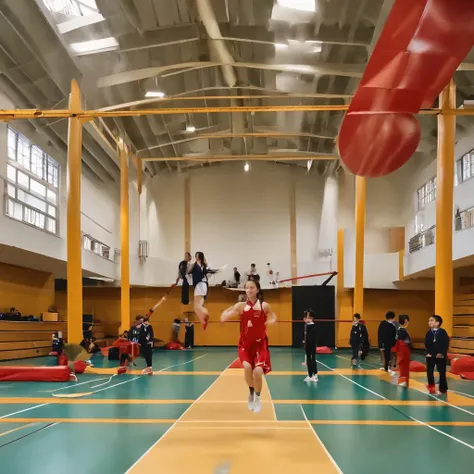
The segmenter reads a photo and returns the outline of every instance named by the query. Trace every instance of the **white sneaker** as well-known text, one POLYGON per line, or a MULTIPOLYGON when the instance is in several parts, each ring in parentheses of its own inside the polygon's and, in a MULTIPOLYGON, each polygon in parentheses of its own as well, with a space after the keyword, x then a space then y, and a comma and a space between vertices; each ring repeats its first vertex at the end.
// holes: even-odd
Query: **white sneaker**
POLYGON ((261 402, 260 397, 255 394, 254 397, 253 409, 254 413, 258 413, 262 410, 262 406, 261 402))
POLYGON ((396 375, 396 372, 390 369, 389 368, 388 373, 389 375, 393 377, 394 376, 396 375))
POLYGON ((402 382, 397 385, 401 387, 407 387, 407 385, 408 387, 407 382, 402 382))
POLYGON ((152 368, 150 367, 146 367, 142 372, 142 374, 147 374, 151 375, 152 373, 152 368))
POLYGON ((380 367, 379 369, 380 371, 384 371, 385 373, 385 371, 384 367, 380 367))
POLYGON ((318 375, 314 375, 311 379, 310 377, 310 381, 313 382, 318 382, 319 378, 318 380, 318 375))
POLYGON ((308 382, 312 380, 311 379, 308 375, 304 380, 304 382, 308 382))
POLYGON ((248 408, 250 411, 254 411, 254 398, 255 398, 253 394, 249 394, 248 401, 248 408))

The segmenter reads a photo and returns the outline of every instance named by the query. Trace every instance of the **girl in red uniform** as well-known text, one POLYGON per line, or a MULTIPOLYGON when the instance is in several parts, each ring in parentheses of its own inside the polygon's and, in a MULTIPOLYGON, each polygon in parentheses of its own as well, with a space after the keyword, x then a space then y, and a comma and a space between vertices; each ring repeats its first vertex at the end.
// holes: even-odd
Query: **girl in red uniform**
POLYGON ((251 280, 246 283, 245 287, 247 298, 247 302, 240 302, 224 311, 221 316, 221 323, 240 315, 241 331, 238 348, 239 358, 243 364, 245 380, 249 388, 248 409, 258 414, 262 408, 260 397, 263 381, 263 375, 271 372, 271 363, 266 330, 267 325, 275 323, 277 319, 269 304, 261 301, 260 285, 258 281, 251 280))

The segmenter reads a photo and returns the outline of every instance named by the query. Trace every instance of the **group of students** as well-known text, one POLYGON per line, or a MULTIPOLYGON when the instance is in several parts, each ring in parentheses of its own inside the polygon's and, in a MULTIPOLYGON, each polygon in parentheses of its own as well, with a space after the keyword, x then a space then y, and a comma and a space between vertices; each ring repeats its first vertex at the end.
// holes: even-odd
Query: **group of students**
MULTIPOLYGON (((393 369, 398 362, 399 369, 398 386, 408 387, 409 380, 412 343, 407 329, 410 322, 409 316, 405 314, 399 315, 398 322, 395 321, 395 313, 390 311, 385 314, 385 319, 380 324, 378 330, 378 346, 381 354, 382 362, 381 370, 387 372, 392 376, 397 375, 393 369)), ((427 387, 430 394, 436 394, 436 389, 433 369, 437 368, 439 373, 439 392, 445 394, 448 389, 446 373, 448 357, 449 337, 447 333, 442 327, 443 319, 438 315, 434 315, 428 320, 429 329, 425 337, 426 364, 428 383, 427 387)), ((359 314, 354 314, 350 337, 350 343, 352 350, 352 365, 360 368, 360 361, 367 355, 370 345, 368 331, 359 314)))

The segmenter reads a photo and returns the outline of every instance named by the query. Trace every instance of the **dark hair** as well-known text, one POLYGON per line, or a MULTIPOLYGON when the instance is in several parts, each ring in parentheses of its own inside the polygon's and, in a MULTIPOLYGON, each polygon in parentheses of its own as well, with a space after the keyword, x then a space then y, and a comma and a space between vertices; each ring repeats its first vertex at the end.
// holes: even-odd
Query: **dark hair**
POLYGON ((258 279, 250 278, 249 279, 245 284, 244 289, 248 282, 252 282, 256 285, 257 289, 257 299, 262 303, 264 300, 263 292, 262 292, 260 283, 258 279))
POLYGON ((144 318, 145 317, 141 315, 137 315, 135 319, 137 321, 144 318))
POLYGON ((359 313, 356 313, 352 316, 358 320, 362 319, 361 318, 361 317, 359 313))
POLYGON ((254 262, 253 264, 252 262, 251 267, 255 267, 256 266, 254 262))
POLYGON ((198 261, 200 261, 203 268, 207 267, 205 256, 203 252, 199 251, 195 253, 195 258, 200 260, 198 261))
POLYGON ((410 321, 410 319, 408 315, 404 314, 400 315, 399 316, 399 323, 402 325, 406 324, 405 323, 410 321))
POLYGON ((393 319, 395 319, 395 313, 392 311, 388 311, 385 316, 386 320, 393 319))
POLYGON ((439 323, 439 327, 441 327, 443 323, 443 320, 441 316, 437 315, 433 315, 432 318, 439 323))
POLYGON ((185 256, 187 257, 188 255, 191 259, 192 257, 192 256, 190 252, 185 252, 185 256))
POLYGON ((180 324, 181 322, 182 321, 178 318, 175 318, 173 321, 173 323, 180 324))
POLYGON ((306 310, 305 311, 305 316, 308 318, 314 319, 316 318, 316 314, 314 310, 312 309, 308 309, 306 310))

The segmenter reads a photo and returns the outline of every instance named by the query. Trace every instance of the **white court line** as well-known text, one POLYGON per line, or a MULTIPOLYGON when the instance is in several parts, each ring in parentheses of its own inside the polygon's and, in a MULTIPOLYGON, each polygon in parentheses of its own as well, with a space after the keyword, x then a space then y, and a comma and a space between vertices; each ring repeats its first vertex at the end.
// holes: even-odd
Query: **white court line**
POLYGON ((98 381, 105 380, 105 377, 101 378, 86 381, 79 383, 72 384, 58 389, 51 391, 51 393, 55 393, 55 392, 64 390, 69 388, 76 387, 81 385, 93 383, 98 381))
MULTIPOLYGON (((430 397, 448 406, 456 409, 463 412, 474 416, 474 412, 455 405, 450 403, 447 401, 437 397, 434 395, 414 387, 409 387, 412 389, 429 396, 430 397)), ((344 357, 340 356, 335 356, 337 357, 345 359, 344 357)), ((470 396, 466 394, 462 394, 464 395, 469 397, 470 396)), ((358 372, 354 372, 355 376, 358 372)), ((452 391, 454 393, 459 393, 460 392, 456 392, 452 391)), ((474 397, 471 396, 471 398, 474 398, 474 397)), ((416 379, 413 380, 417 381, 416 379)), ((365 364, 368 365, 370 364, 365 364)))
MULTIPOLYGON (((89 395, 95 394, 115 387, 129 383, 138 379, 144 377, 148 376, 148 374, 144 374, 132 378, 123 382, 118 383, 102 389, 94 391, 88 394, 89 395)), ((166 367, 157 371, 153 372, 153 374, 156 373, 162 372, 172 368, 188 364, 204 357, 208 355, 207 353, 191 360, 166 367)))
POLYGON ((26 412, 27 411, 42 407, 50 405, 52 403, 45 403, 37 405, 36 405, 22 410, 5 415, 0 417, 0 419, 3 419, 8 418, 14 415, 26 412))
MULTIPOLYGON (((97 390, 91 391, 93 392, 88 392, 87 395, 91 395, 113 388, 122 385, 130 383, 145 376, 148 376, 148 374, 143 374, 138 376, 137 376, 122 382, 97 390)), ((185 365, 194 361, 202 358, 208 355, 207 353, 198 357, 185 362, 180 363, 172 365, 168 367, 166 367, 155 372, 152 374, 165 371, 171 368, 177 367, 180 366, 185 365)), ((78 385, 73 385, 75 386, 70 386, 73 387, 78 385)), ((111 381, 111 377, 109 380, 111 381)))
POLYGON ((466 396, 466 397, 474 399, 474 395, 469 394, 462 392, 458 391, 450 390, 451 392, 459 395, 466 396))
MULTIPOLYGON (((443 431, 438 429, 433 426, 426 423, 411 416, 404 414, 405 417, 409 418, 409 419, 429 428, 430 429, 443 435, 473 450, 474 450, 474 446, 471 445, 443 431)), ((345 376, 337 371, 337 369, 330 367, 323 363, 320 363, 324 366, 333 371, 338 375, 342 377, 352 383, 384 400, 391 401, 382 395, 377 393, 358 383, 345 376)))
POLYGON ((270 390, 268 383, 266 379, 264 379, 265 383, 266 384, 269 396, 269 403, 271 403, 272 409, 273 411, 274 421, 278 421, 278 419, 276 413, 275 405, 274 405, 270 390))
POLYGON ((303 414, 304 418, 308 425, 308 426, 313 433, 319 443, 333 464, 337 471, 341 474, 343 474, 343 472, 339 467, 332 456, 327 449, 308 419, 302 405, 300 405, 301 410, 303 414))
POLYGON ((195 404, 211 389, 224 374, 228 370, 228 366, 209 386, 181 415, 157 441, 132 465, 125 473, 126 474, 132 471, 133 468, 152 450, 165 438, 176 425, 195 404))

